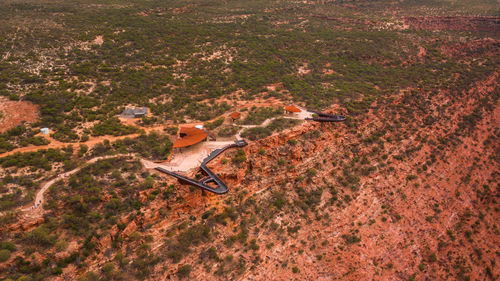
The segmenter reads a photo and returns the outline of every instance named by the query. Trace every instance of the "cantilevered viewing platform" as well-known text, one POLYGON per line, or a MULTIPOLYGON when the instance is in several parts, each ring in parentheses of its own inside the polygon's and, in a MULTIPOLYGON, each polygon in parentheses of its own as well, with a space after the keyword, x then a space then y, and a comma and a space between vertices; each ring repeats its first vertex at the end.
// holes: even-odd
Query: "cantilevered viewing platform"
POLYGON ((223 194, 228 192, 229 188, 221 179, 206 166, 209 162, 229 148, 238 147, 243 147, 247 145, 247 142, 243 140, 239 140, 231 144, 219 149, 217 149, 212 152, 205 158, 200 166, 201 170, 208 176, 198 181, 176 173, 161 167, 155 167, 156 170, 174 177, 178 179, 181 182, 195 186, 207 191, 217 194, 223 194), (217 187, 213 187, 207 184, 210 183, 214 183, 217 187))

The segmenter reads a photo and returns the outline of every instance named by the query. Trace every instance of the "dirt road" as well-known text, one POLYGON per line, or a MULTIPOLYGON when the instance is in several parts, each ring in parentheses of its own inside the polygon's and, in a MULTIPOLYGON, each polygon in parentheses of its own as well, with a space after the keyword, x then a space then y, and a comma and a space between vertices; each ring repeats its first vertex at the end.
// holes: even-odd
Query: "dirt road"
MULTIPOLYGON (((91 137, 88 141, 84 142, 72 143, 63 143, 56 140, 50 138, 51 143, 47 145, 37 146, 30 146, 18 148, 4 153, 0 154, 0 158, 17 153, 34 152, 43 149, 58 149, 63 148, 68 146, 72 146, 76 150, 81 143, 89 147, 93 147, 98 143, 100 143, 106 140, 113 142, 117 140, 128 138, 134 138, 139 136, 139 133, 135 133, 133 134, 126 135, 120 136, 105 136, 91 137)), ((157 131, 162 130, 166 127, 162 125, 158 126, 146 128, 138 127, 148 133, 152 131, 157 131)))

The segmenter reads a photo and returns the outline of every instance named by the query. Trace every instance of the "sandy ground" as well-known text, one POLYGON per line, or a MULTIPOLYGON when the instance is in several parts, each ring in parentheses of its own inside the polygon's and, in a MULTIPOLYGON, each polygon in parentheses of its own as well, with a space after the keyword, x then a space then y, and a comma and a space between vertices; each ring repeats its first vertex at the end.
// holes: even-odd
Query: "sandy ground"
POLYGON ((5 132, 14 127, 21 124, 23 122, 34 122, 38 117, 38 106, 33 104, 29 102, 21 101, 11 101, 4 98, 0 98, 0 133, 5 132))
POLYGON ((299 106, 295 106, 297 107, 302 111, 297 113, 293 113, 290 115, 286 115, 285 118, 292 118, 305 120, 305 118, 309 118, 313 116, 313 113, 308 111, 304 108, 299 106))
POLYGON ((146 160, 142 160, 142 162, 146 168, 150 168, 161 167, 168 170, 178 172, 187 172, 195 168, 199 168, 202 162, 211 152, 215 150, 226 146, 230 144, 234 143, 234 141, 214 141, 212 142, 205 142, 199 143, 190 147, 184 148, 174 153, 170 161, 161 163, 156 163, 146 160))

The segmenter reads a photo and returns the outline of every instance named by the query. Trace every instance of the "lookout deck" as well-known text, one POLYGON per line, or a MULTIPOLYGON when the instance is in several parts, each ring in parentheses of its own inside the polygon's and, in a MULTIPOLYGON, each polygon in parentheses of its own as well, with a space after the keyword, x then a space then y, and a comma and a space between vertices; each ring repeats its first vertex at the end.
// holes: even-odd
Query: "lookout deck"
POLYGON ((176 178, 181 182, 195 186, 207 191, 217 194, 223 194, 228 192, 229 188, 221 179, 206 166, 209 162, 229 148, 238 147, 243 147, 247 145, 247 142, 243 140, 238 140, 231 144, 219 149, 217 149, 210 153, 203 161, 200 166, 201 170, 208 176, 199 181, 187 177, 168 170, 164 168, 160 167, 156 167, 155 169, 160 172, 165 173, 176 178), (216 184, 216 188, 207 184, 211 182, 216 184))

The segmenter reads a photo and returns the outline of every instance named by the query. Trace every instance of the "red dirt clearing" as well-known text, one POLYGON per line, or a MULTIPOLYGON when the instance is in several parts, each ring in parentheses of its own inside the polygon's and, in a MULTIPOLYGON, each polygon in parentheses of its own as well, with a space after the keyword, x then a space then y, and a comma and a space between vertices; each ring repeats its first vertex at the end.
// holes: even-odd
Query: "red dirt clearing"
POLYGON ((0 133, 5 132, 14 127, 21 124, 23 121, 28 122, 33 122, 38 119, 39 113, 38 106, 30 102, 20 101, 11 101, 3 99, 0 99, 0 133))

